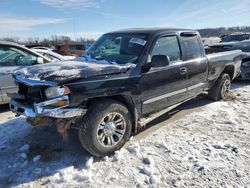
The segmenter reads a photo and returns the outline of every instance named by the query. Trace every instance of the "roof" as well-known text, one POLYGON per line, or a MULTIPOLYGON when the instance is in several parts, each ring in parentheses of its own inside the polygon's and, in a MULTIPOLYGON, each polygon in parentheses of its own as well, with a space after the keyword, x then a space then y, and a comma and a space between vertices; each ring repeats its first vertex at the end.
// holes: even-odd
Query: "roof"
POLYGON ((154 34, 164 32, 171 33, 185 31, 195 32, 197 31, 187 29, 173 28, 133 28, 129 29, 124 29, 120 30, 107 33, 107 34, 118 33, 134 33, 143 34, 141 33, 146 34, 154 34))
POLYGON ((25 47, 24 45, 20 45, 20 44, 14 42, 4 41, 0 41, 0 44, 5 45, 10 45, 14 46, 25 47))

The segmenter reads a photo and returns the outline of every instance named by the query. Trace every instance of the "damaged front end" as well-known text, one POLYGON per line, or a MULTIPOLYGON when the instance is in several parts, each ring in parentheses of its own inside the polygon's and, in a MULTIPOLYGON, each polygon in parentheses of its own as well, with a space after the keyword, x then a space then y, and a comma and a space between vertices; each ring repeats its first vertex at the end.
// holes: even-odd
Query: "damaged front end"
POLYGON ((76 119, 82 116, 86 113, 86 109, 80 107, 70 106, 70 91, 68 87, 62 86, 57 86, 57 83, 51 82, 28 79, 22 76, 17 76, 13 75, 18 84, 19 88, 18 93, 14 93, 8 94, 11 99, 10 106, 11 111, 17 114, 17 116, 23 115, 27 117, 27 121, 34 126, 38 126, 45 125, 49 126, 50 125, 57 124, 58 132, 64 136, 64 138, 67 137, 67 131, 70 127, 70 125, 76 121, 76 119))

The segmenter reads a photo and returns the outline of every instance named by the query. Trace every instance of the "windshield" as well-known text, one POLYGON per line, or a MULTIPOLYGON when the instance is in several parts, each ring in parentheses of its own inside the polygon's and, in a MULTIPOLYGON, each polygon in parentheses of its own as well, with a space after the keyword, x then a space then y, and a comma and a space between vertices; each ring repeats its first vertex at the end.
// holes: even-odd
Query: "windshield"
POLYGON ((221 42, 229 42, 238 41, 249 40, 250 39, 250 35, 248 34, 244 34, 240 35, 229 35, 223 36, 221 42))
POLYGON ((104 59, 110 62, 114 62, 118 64, 121 64, 132 63, 136 64, 139 57, 147 41, 148 36, 144 34, 120 34, 116 33, 118 34, 108 34, 104 35, 95 42, 87 51, 85 55, 88 56, 93 59, 104 59))

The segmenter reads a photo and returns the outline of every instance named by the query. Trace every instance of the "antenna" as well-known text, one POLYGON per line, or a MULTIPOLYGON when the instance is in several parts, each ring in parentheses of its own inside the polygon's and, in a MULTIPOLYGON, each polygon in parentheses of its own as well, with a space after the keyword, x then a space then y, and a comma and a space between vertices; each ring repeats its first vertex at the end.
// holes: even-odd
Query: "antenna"
POLYGON ((76 41, 76 31, 75 18, 74 19, 74 33, 75 43, 76 41))

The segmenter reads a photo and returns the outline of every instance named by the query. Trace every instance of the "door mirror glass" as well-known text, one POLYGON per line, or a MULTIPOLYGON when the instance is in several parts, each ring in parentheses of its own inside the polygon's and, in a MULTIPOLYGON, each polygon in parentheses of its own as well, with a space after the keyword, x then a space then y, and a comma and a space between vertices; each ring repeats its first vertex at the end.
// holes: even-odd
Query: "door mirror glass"
POLYGON ((169 65, 170 61, 169 57, 164 55, 154 55, 151 60, 151 67, 164 67, 169 65))

